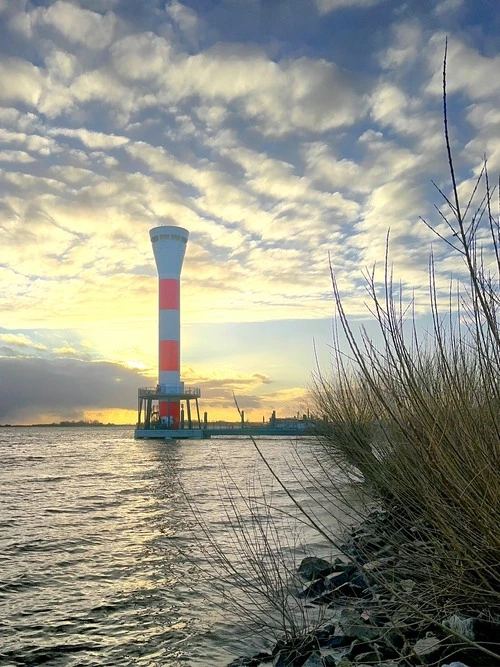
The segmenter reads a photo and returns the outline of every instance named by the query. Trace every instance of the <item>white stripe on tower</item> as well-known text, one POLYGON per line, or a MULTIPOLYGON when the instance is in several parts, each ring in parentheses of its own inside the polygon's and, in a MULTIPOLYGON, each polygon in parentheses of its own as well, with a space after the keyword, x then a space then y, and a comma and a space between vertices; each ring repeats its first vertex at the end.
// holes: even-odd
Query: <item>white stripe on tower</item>
MULTIPOLYGON (((159 353, 158 370, 159 384, 172 393, 182 393, 180 377, 180 278, 189 232, 183 228, 172 226, 160 226, 149 230, 159 279, 159 353)), ((174 427, 178 426, 180 419, 180 407, 179 402, 172 401, 159 403, 160 416, 173 417, 174 427)))

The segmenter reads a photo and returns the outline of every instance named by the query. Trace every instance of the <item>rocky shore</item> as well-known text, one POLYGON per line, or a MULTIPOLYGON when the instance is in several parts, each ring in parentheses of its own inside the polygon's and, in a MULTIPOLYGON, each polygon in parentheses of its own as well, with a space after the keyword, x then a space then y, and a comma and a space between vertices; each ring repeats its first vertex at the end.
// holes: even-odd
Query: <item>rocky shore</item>
POLYGON ((432 559, 432 547, 422 527, 413 525, 402 530, 398 521, 398 541, 405 548, 398 552, 394 539, 394 512, 375 510, 347 535, 341 550, 345 557, 332 562, 311 556, 300 562, 297 573, 304 585, 298 594, 306 604, 323 606, 334 616, 318 627, 288 641, 280 640, 270 651, 235 659, 226 667, 257 667, 264 665, 279 667, 412 667, 420 665, 431 665, 437 667, 500 667, 500 661, 494 655, 500 653, 500 620, 489 610, 472 614, 464 608, 449 613, 444 605, 441 615, 430 617, 411 604, 412 592, 420 587, 420 582, 405 577, 405 566, 397 560, 409 547, 423 551, 430 563, 432 559))

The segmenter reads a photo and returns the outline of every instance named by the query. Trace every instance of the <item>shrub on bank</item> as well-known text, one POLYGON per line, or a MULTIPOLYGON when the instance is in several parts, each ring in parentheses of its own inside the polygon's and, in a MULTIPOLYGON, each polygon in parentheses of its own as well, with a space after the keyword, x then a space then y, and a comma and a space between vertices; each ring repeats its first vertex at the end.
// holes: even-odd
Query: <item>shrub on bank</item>
MULTIPOLYGON (((445 137, 451 176, 451 196, 443 195, 447 212, 438 208, 440 227, 427 224, 451 251, 461 256, 467 279, 457 286, 444 315, 440 310, 442 295, 437 287, 433 256, 429 263, 430 305, 433 327, 422 339, 410 304, 404 305, 400 287, 394 284, 387 251, 385 261, 385 279, 380 291, 373 272, 366 282, 373 312, 383 343, 377 348, 365 334, 355 335, 343 306, 340 291, 332 274, 339 326, 335 335, 332 372, 327 377, 318 371, 312 392, 318 421, 318 430, 323 446, 348 475, 361 473, 366 493, 388 512, 390 529, 384 532, 387 556, 395 556, 395 566, 378 582, 391 591, 395 619, 403 607, 439 624, 451 614, 465 613, 479 618, 500 620, 500 332, 498 319, 500 299, 500 221, 493 211, 493 196, 486 161, 467 201, 459 197, 447 127, 446 90, 444 86, 445 137), (341 335, 347 343, 349 354, 342 353, 339 342, 341 335)), ((500 661, 499 644, 483 647, 492 661, 495 654, 500 661)))

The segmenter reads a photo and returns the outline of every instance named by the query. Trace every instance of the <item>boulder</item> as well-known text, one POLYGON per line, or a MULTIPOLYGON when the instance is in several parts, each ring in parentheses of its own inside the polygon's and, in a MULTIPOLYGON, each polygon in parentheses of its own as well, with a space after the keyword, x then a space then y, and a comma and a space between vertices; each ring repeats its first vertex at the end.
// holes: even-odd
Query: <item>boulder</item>
POLYGON ((311 581, 320 577, 324 577, 334 571, 334 566, 329 562, 324 559, 312 556, 303 558, 300 564, 297 571, 302 578, 307 581, 311 581))
POLYGON ((323 663, 324 667, 336 667, 336 661, 334 657, 330 655, 326 654, 322 654, 323 663))
POLYGON ((380 659, 378 654, 374 651, 370 651, 364 653, 358 654, 355 659, 355 663, 358 664, 380 665, 380 659))
POLYGON ((444 626, 470 640, 478 642, 497 642, 500 635, 500 624, 490 621, 478 618, 468 617, 463 617, 457 614, 455 614, 443 622, 444 626))
POLYGON ((309 657, 303 665, 303 667, 324 667, 324 662, 320 652, 316 651, 314 651, 309 657))
POLYGON ((340 598, 362 598, 371 596, 370 590, 365 586, 361 586, 351 582, 347 582, 336 588, 330 591, 327 591, 319 597, 314 600, 314 604, 327 604, 331 607, 338 606, 336 601, 340 598))
POLYGON ((238 658, 226 666, 229 667, 258 667, 264 663, 272 661, 273 657, 272 655, 266 652, 261 652, 251 657, 242 657, 238 658))
POLYGON ((273 667, 302 667, 314 651, 317 651, 319 647, 318 642, 315 637, 306 635, 294 637, 287 640, 282 640, 278 641, 273 651, 274 658, 273 667))
POLYGON ((413 652, 421 659, 429 660, 437 658, 442 648, 442 643, 436 636, 429 634, 428 636, 417 641, 413 648, 413 652))
POLYGON ((344 656, 338 661, 337 666, 338 667, 356 667, 356 665, 348 659, 348 658, 344 656))
POLYGON ((359 655, 365 654, 372 651, 372 647, 370 643, 356 639, 351 643, 351 644, 347 657, 352 660, 356 661, 359 655))
POLYGON ((335 567, 333 571, 337 573, 340 572, 346 572, 350 576, 354 574, 359 570, 357 566, 352 563, 339 561, 336 559, 335 567))
POLYGON ((357 611, 350 609, 343 609, 340 615, 338 626, 341 632, 348 637, 364 641, 371 641, 379 637, 380 631, 375 627, 368 626, 357 611))
POLYGON ((303 587, 303 589, 298 592, 298 597, 304 599, 315 598, 323 594, 327 590, 327 586, 324 578, 314 579, 309 585, 303 587))
POLYGON ((341 648, 346 647, 351 645, 351 639, 345 635, 334 635, 328 639, 327 644, 326 642, 326 647, 332 649, 337 648, 341 648))
POLYGON ((329 641, 333 638, 335 634, 336 626, 334 623, 329 623, 319 628, 314 632, 314 636, 318 642, 320 647, 329 645, 329 641))
POLYGON ((475 640, 474 628, 475 618, 465 618, 459 615, 454 614, 443 622, 444 626, 470 640, 475 640))
POLYGON ((325 584, 328 590, 332 590, 337 587, 341 585, 350 581, 351 577, 357 573, 357 569, 355 567, 354 571, 347 569, 340 571, 336 571, 330 574, 325 577, 325 584))

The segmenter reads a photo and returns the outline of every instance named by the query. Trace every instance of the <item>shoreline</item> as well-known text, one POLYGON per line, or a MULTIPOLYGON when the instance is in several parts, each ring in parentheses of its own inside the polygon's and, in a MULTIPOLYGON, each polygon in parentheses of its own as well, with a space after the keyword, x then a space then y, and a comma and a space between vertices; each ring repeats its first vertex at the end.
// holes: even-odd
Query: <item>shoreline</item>
MULTIPOLYGON (((289 640, 279 640, 270 651, 236 658, 226 667, 256 667, 268 665, 275 667, 410 667, 432 665, 436 667, 500 667, 500 659, 493 652, 500 639, 500 618, 493 619, 488 608, 478 615, 464 605, 460 610, 443 608, 440 618, 430 618, 424 609, 416 609, 412 601, 412 594, 422 583, 404 577, 404 562, 399 561, 390 531, 394 529, 394 511, 398 508, 372 510, 364 520, 349 529, 342 544, 344 559, 336 558, 332 562, 311 555, 303 559, 296 572, 305 585, 298 596, 308 605, 319 605, 333 611, 334 618, 289 640)), ((425 526, 407 525, 399 538, 402 546, 425 550, 425 546, 432 547, 430 540, 425 541, 425 526)), ((433 560, 431 547, 426 559, 433 560)))

